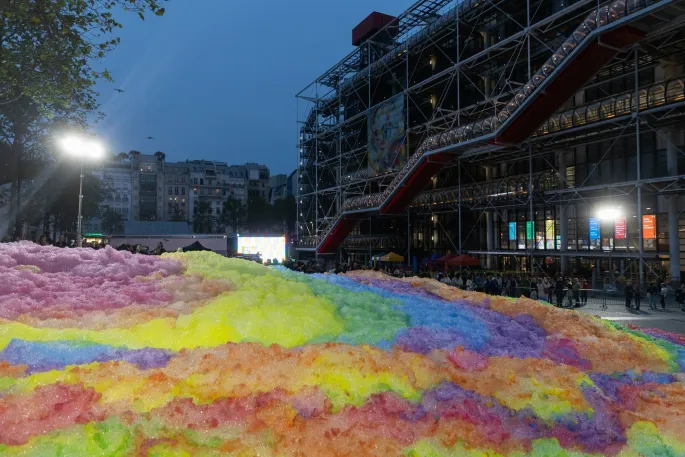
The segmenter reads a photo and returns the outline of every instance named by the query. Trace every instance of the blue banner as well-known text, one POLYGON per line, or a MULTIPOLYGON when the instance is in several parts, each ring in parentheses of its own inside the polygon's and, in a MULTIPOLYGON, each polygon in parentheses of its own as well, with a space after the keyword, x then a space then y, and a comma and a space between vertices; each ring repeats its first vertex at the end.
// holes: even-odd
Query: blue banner
POLYGON ((517 226, 516 222, 509 222, 509 240, 514 242, 517 238, 517 226))
POLYGON ((598 219, 596 218, 591 217, 590 219, 589 217, 589 239, 592 240, 596 240, 600 239, 600 228, 598 219))

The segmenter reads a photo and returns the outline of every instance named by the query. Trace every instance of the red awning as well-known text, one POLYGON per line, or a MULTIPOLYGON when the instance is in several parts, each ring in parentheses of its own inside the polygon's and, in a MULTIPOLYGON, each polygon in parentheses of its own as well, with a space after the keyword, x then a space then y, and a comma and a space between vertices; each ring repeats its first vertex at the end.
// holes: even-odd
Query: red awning
POLYGON ((454 255, 450 254, 443 256, 435 260, 434 264, 437 265, 444 265, 451 259, 455 257, 454 255))
POLYGON ((446 262, 446 266, 481 266, 481 261, 471 255, 463 254, 458 256, 453 257, 446 262))

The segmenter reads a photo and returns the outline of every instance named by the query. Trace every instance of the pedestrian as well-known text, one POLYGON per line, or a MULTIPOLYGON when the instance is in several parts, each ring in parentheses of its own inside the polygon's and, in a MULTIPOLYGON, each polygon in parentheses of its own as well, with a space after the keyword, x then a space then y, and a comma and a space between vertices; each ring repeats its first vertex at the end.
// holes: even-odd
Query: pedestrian
POLYGON ((53 246, 63 248, 67 247, 67 244, 65 236, 63 234, 59 236, 58 241, 55 242, 53 246))
POLYGON ((635 308, 636 310, 640 310, 641 295, 641 290, 639 284, 636 284, 634 288, 634 294, 635 308))
POLYGON ((564 289, 564 282, 562 278, 563 277, 558 277, 555 284, 554 289, 557 301, 557 305, 558 307, 562 307, 563 305, 564 289))
POLYGON ((153 255, 161 255, 167 251, 165 250, 162 242, 160 241, 153 252, 153 255))
POLYGON ((589 286, 587 279, 584 279, 582 284, 581 295, 581 301, 582 305, 587 305, 588 294, 589 286))
POLYGON ((682 283, 680 288, 681 296, 681 311, 685 312, 685 283, 682 283))
POLYGON ((625 307, 629 309, 632 309, 632 302, 634 291, 634 289, 631 281, 628 281, 626 285, 625 292, 625 297, 626 301, 625 303, 625 307))
POLYGON ((666 309, 666 304, 665 302, 668 291, 667 287, 665 283, 661 283, 660 296, 660 301, 662 309, 666 309))
POLYGON ((552 304, 554 303, 553 298, 553 286, 552 281, 548 278, 544 278, 544 283, 545 293, 547 296, 548 303, 552 304))
POLYGON ((537 299, 540 300, 544 300, 547 296, 548 293, 546 283, 545 285, 546 277, 543 281, 543 279, 538 279, 536 286, 537 290, 537 299))
POLYGON ((655 283, 652 280, 647 288, 646 293, 647 291, 647 297, 649 304, 650 310, 657 310, 657 297, 660 295, 655 283))
POLYGON ((47 236, 44 233, 39 239, 38 244, 41 246, 45 246, 49 245, 47 236))
POLYGON ((574 278, 572 282, 573 298, 574 304, 575 302, 575 307, 578 307, 580 303, 580 281, 576 278, 574 278))
POLYGON ((526 298, 530 298, 531 296, 531 282, 528 276, 525 276, 521 281, 521 289, 522 295, 526 297, 526 298))

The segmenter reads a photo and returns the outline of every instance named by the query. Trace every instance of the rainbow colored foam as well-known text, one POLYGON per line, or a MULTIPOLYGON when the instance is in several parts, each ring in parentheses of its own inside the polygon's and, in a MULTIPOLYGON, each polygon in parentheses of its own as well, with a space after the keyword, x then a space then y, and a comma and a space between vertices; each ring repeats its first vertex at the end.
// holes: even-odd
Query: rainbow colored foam
POLYGON ((371 272, 309 276, 207 253, 169 254, 159 258, 105 250, 61 249, 18 243, 0 245, 0 456, 334 456, 487 457, 612 455, 624 457, 685 455, 685 339, 680 335, 638 330, 526 299, 514 300, 466 292, 423 279, 396 280, 371 272))

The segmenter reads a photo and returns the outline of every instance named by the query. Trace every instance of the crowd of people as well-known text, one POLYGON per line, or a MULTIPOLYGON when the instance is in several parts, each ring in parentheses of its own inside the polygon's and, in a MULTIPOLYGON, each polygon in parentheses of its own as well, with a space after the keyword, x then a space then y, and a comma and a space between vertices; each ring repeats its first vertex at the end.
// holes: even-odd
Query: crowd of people
MULTIPOLYGON (((148 255, 160 255, 166 252, 163 243, 159 242, 154 250, 150 250, 148 246, 140 244, 123 244, 113 248, 119 251, 126 251, 137 254, 148 255)), ((36 243, 42 246, 52 246, 62 248, 72 248, 77 247, 77 240, 74 238, 69 239, 64 235, 60 235, 56 241, 52 241, 47 235, 42 235, 36 243)), ((103 249, 110 245, 110 241, 108 237, 103 237, 98 240, 90 241, 84 238, 81 243, 81 248, 99 249, 103 249)))
MULTIPOLYGON (((660 281, 658 285, 655 281, 650 282, 644 293, 638 285, 633 285, 631 281, 628 281, 625 290, 626 308, 632 308, 634 303, 635 310, 639 310, 643 298, 647 300, 651 310, 657 310, 659 304, 662 310, 666 308, 666 299, 669 292, 669 288, 665 283, 660 281)), ((682 283, 674 292, 676 302, 680 307, 683 312, 685 312, 685 283, 682 283)))
MULTIPOLYGON (((381 267, 341 263, 322 265, 313 260, 308 261, 286 261, 283 265, 292 270, 308 274, 317 273, 327 273, 338 274, 353 270, 370 270, 379 271, 394 277, 412 277, 430 278, 451 286, 470 291, 477 291, 492 295, 505 296, 515 298, 523 296, 528 298, 546 301, 558 307, 573 308, 587 305, 591 286, 586 278, 559 276, 555 278, 523 275, 492 273, 477 271, 455 272, 447 272, 431 270, 425 266, 417 273, 398 267, 387 265, 381 267)), ((639 310, 642 298, 646 298, 652 310, 658 310, 658 303, 665 310, 669 289, 664 282, 660 281, 658 286, 656 281, 650 283, 644 292, 636 285, 628 282, 625 289, 626 308, 639 310)), ((675 300, 685 312, 685 283, 675 290, 675 300)))

